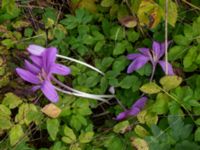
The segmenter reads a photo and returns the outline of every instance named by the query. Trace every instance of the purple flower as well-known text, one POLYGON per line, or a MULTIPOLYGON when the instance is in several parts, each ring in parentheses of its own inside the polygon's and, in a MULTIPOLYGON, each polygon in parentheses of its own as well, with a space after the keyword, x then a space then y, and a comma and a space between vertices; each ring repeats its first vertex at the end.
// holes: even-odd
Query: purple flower
POLYGON ((144 107, 146 103, 147 99, 147 97, 142 97, 136 101, 129 110, 127 110, 118 114, 116 118, 117 121, 122 120, 130 116, 136 116, 144 107))
POLYGON ((31 51, 38 52, 39 55, 38 56, 34 56, 38 54, 31 53, 30 59, 31 59, 33 63, 31 63, 27 60, 25 60, 25 65, 24 69, 22 68, 16 68, 16 71, 19 76, 24 80, 30 83, 35 84, 32 89, 34 91, 41 89, 41 90, 46 97, 52 102, 57 102, 58 100, 58 95, 54 87, 51 82, 51 79, 53 74, 66 75, 70 74, 70 68, 67 67, 63 65, 55 63, 56 59, 57 49, 53 47, 47 48, 43 48, 43 49, 41 52, 41 47, 36 45, 32 46, 29 46, 29 50, 31 51), (39 53, 40 51, 40 55, 39 53))
MULTIPOLYGON (((154 71, 157 64, 158 63, 160 65, 164 72, 166 72, 165 61, 159 59, 164 55, 165 51, 165 43, 159 43, 155 41, 154 40, 152 47, 152 49, 146 48, 139 48, 137 49, 141 52, 140 53, 134 54, 130 54, 126 57, 130 60, 133 60, 131 64, 128 66, 127 73, 131 73, 136 70, 140 69, 142 67, 149 61, 152 63, 154 71)), ((174 75, 173 69, 170 63, 167 63, 168 69, 168 75, 174 75)))

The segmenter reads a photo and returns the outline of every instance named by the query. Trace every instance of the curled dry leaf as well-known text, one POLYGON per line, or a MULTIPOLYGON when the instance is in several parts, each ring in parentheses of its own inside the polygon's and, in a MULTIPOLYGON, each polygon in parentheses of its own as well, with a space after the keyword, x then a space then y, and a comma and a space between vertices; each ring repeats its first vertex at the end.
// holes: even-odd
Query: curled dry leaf
POLYGON ((127 16, 120 18, 119 21, 122 25, 128 28, 134 28, 137 24, 137 19, 135 17, 131 16, 127 16))
POLYGON ((61 109, 54 104, 52 103, 45 105, 41 110, 43 113, 52 118, 57 118, 61 112, 61 109))

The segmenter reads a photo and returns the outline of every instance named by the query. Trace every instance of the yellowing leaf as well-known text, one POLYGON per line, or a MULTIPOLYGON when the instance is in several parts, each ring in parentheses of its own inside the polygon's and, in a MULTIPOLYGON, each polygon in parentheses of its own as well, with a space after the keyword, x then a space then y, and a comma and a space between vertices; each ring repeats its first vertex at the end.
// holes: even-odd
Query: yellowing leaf
POLYGON ((61 109, 54 104, 52 103, 48 104, 47 105, 43 107, 41 111, 47 115, 48 116, 52 118, 57 118, 61 112, 61 109))
POLYGON ((139 21, 142 26, 146 26, 150 28, 155 28, 160 22, 162 16, 161 15, 161 11, 162 13, 160 6, 152 0, 142 0, 142 2, 140 4, 137 14, 139 21))
MULTIPOLYGON (((171 0, 168 0, 168 23, 172 26, 174 27, 177 20, 178 14, 178 12, 177 8, 176 3, 171 0)), ((165 13, 164 15, 165 8, 165 4, 166 0, 160 0, 159 2, 163 10, 161 11, 163 11, 162 16, 163 14, 163 18, 165 18, 165 13)))
POLYGON ((22 103, 22 101, 19 97, 14 94, 10 92, 6 94, 5 93, 5 98, 3 100, 2 104, 6 105, 7 106, 11 109, 12 109, 16 107, 20 104, 22 103))
POLYGON ((179 86, 182 82, 182 78, 178 76, 165 76, 160 79, 160 83, 163 87, 165 90, 170 90, 175 88, 179 86))
POLYGON ((149 150, 149 149, 148 145, 146 141, 140 138, 131 138, 131 142, 132 146, 138 150, 149 150))
POLYGON ((122 133, 122 134, 126 132, 128 128, 129 130, 130 128, 130 126, 129 121, 125 121, 121 122, 115 125, 113 129, 114 132, 117 133, 122 133))
POLYGON ((157 84, 153 82, 152 82, 145 84, 139 89, 143 92, 149 94, 154 94, 160 92, 161 90, 157 84))

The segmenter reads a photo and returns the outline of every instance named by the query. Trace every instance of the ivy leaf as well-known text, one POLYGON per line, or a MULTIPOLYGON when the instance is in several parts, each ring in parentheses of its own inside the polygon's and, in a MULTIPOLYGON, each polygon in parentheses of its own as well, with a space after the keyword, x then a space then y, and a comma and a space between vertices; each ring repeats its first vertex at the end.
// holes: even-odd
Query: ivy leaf
POLYGON ((46 123, 47 125, 47 130, 52 140, 55 141, 57 136, 57 134, 59 130, 60 123, 59 123, 58 119, 50 119, 48 118, 46 123))
POLYGON ((79 137, 80 144, 81 143, 90 143, 88 142, 92 141, 93 135, 94 137, 94 132, 87 132, 85 133, 81 133, 79 137))
POLYGON ((160 83, 163 87, 165 90, 170 90, 175 88, 179 86, 182 82, 182 78, 178 76, 165 76, 160 79, 160 83))
POLYGON ((22 102, 22 101, 19 97, 14 94, 10 92, 5 94, 5 98, 3 100, 2 104, 6 105, 7 106, 11 109, 15 108, 21 104, 22 102))
POLYGON ((13 126, 10 131, 9 133, 9 137, 11 146, 13 146, 19 142, 23 136, 24 134, 23 130, 21 125, 17 124, 18 125, 13 126))
POLYGON ((154 82, 150 82, 150 83, 145 84, 139 89, 143 92, 149 94, 155 94, 160 92, 161 90, 159 86, 155 83, 154 82))

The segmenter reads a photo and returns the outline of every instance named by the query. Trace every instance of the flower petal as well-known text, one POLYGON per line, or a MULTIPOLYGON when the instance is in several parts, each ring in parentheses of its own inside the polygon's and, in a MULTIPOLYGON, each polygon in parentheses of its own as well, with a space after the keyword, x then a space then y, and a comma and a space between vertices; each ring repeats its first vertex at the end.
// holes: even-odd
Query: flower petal
MULTIPOLYGON (((171 64, 167 62, 168 67, 168 71, 167 75, 174 75, 173 69, 171 64)), ((165 63, 166 65, 165 61, 161 61, 157 62, 159 63, 163 71, 166 72, 166 67, 165 63)))
POLYGON ((42 62, 42 58, 38 56, 31 55, 30 58, 32 62, 36 65, 41 68, 42 62))
POLYGON ((37 86, 34 86, 30 89, 34 92, 41 88, 41 86, 39 85, 35 85, 37 86))
POLYGON ((70 68, 60 64, 54 64, 54 66, 52 68, 52 73, 53 73, 61 75, 67 75, 71 73, 71 69, 70 68))
POLYGON ((128 116, 135 116, 142 110, 136 107, 133 108, 131 108, 128 112, 128 116))
POLYGON ((136 58, 129 66, 127 70, 127 73, 131 73, 136 70, 139 69, 145 65, 149 60, 149 58, 145 56, 142 55, 142 56, 136 58))
POLYGON ((55 63, 57 51, 57 48, 53 47, 49 47, 51 48, 46 48, 46 49, 42 54, 42 66, 44 69, 44 70, 47 74, 51 72, 53 67, 55 63))
POLYGON ((135 53, 131 54, 128 54, 127 57, 129 60, 133 60, 137 58, 138 57, 142 56, 142 54, 136 54, 138 53, 134 54, 135 53))
POLYGON ((41 89, 45 96, 52 102, 57 102, 59 98, 57 93, 54 87, 51 83, 51 82, 47 80, 46 79, 41 87, 41 89))
POLYGON ((31 83, 35 84, 39 84, 40 82, 40 81, 37 76, 32 73, 31 72, 21 68, 16 68, 16 71, 19 76, 24 80, 31 83))
POLYGON ((158 56, 161 56, 162 51, 161 50, 161 44, 158 42, 154 41, 152 47, 153 51, 153 55, 157 58, 158 61, 160 57, 158 56))
POLYGON ((149 56, 150 52, 149 54, 149 48, 137 48, 141 53, 147 56, 149 56))
POLYGON ((45 51, 45 48, 41 46, 33 44, 29 45, 30 46, 26 49, 30 52, 28 53, 31 53, 32 55, 41 56, 42 52, 45 51))
POLYGON ((119 113, 115 119, 115 120, 119 120, 117 121, 122 120, 124 119, 128 116, 127 111, 125 111, 120 113, 119 113))
POLYGON ((40 69, 36 66, 30 63, 29 61, 25 60, 25 69, 26 69, 31 72, 35 74, 38 74, 40 71, 40 69))
POLYGON ((142 97, 136 101, 132 106, 131 109, 137 108, 141 109, 145 106, 147 99, 147 97, 142 97))

